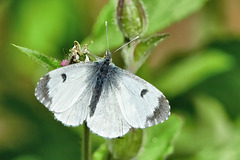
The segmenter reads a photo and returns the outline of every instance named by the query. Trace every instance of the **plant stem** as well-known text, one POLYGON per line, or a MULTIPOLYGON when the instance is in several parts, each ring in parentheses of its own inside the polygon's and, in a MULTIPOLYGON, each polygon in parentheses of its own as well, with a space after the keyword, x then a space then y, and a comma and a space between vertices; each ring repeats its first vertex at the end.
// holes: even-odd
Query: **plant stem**
POLYGON ((133 41, 132 43, 131 43, 127 46, 122 49, 122 53, 121 53, 125 64, 126 66, 125 65, 126 70, 127 70, 132 73, 136 73, 137 70, 135 69, 137 69, 135 65, 134 58, 134 54, 136 47, 137 43, 133 41))
POLYGON ((90 160, 90 151, 91 153, 90 146, 90 132, 88 127, 87 126, 86 122, 84 122, 83 125, 83 134, 82 149, 83 147, 82 152, 82 159, 85 160, 90 160))

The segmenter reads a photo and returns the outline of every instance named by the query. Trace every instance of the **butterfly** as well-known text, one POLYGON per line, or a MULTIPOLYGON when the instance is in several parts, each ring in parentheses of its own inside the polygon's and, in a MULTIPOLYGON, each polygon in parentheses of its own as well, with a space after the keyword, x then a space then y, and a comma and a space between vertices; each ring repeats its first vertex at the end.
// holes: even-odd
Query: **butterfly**
POLYGON ((111 60, 111 53, 107 49, 105 58, 92 62, 81 62, 62 67, 49 72, 43 77, 39 81, 35 90, 35 95, 38 100, 51 111, 54 113, 55 118, 67 126, 79 126, 85 121, 92 132, 107 138, 114 138, 123 136, 132 128, 146 128, 163 122, 168 119, 170 112, 170 106, 168 101, 165 97, 162 92, 146 81, 135 75, 114 65, 111 60))

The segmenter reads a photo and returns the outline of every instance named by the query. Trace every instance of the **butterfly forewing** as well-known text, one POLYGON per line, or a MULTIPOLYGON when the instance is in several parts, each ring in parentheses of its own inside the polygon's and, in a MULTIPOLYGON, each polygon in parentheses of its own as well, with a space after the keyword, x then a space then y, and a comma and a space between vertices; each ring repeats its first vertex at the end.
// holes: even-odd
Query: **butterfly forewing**
POLYGON ((35 95, 39 101, 49 109, 49 110, 54 112, 57 119, 68 125, 72 125, 73 124, 70 120, 77 116, 80 120, 76 120, 75 125, 78 123, 81 124, 84 119, 88 113, 87 111, 87 107, 89 103, 89 97, 91 97, 92 91, 92 87, 96 77, 95 73, 97 69, 97 63, 90 62, 88 63, 79 63, 71 65, 54 70, 50 72, 40 79, 35 90, 35 95), (75 111, 81 112, 76 114, 75 111))
POLYGON ((144 80, 120 68, 116 67, 114 71, 113 78, 117 83, 115 92, 117 95, 117 100, 121 110, 121 112, 126 121, 134 128, 142 128, 149 127, 156 124, 160 123, 164 121, 169 117, 170 113, 170 109, 169 102, 161 92, 152 85, 144 80))

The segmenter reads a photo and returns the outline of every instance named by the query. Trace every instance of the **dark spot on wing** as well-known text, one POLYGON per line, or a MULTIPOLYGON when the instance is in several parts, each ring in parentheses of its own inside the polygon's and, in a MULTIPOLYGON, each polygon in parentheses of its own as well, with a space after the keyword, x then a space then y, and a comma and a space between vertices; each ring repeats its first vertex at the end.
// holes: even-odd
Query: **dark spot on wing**
POLYGON ((148 91, 147 89, 144 89, 142 90, 140 95, 141 95, 142 98, 148 91))
POLYGON ((150 126, 160 123, 164 121, 169 117, 170 113, 170 108, 168 100, 163 96, 162 96, 158 98, 158 106, 156 106, 154 111, 153 114, 147 117, 145 126, 147 127, 150 126))
POLYGON ((38 83, 36 88, 35 91, 35 95, 40 102, 45 105, 47 103, 51 104, 52 103, 52 99, 53 98, 49 97, 48 93, 49 93, 48 83, 50 79, 49 75, 47 74, 46 76, 42 77, 38 83))
POLYGON ((64 82, 65 82, 67 77, 66 74, 62 73, 64 74, 61 74, 63 81, 64 82))

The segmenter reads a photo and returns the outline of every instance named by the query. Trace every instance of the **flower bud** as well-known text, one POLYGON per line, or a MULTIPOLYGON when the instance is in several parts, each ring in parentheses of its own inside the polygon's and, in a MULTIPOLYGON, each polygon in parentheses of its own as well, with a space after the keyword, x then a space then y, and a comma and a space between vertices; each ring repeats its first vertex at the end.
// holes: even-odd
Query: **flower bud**
POLYGON ((117 159, 122 160, 131 159, 137 155, 142 145, 143 137, 143 131, 142 129, 138 129, 136 130, 132 130, 127 134, 124 136, 120 138, 108 140, 108 148, 113 157, 113 159, 117 159))
POLYGON ((147 27, 147 18, 143 4, 140 0, 120 0, 118 1, 117 12, 117 22, 120 29, 126 39, 131 39, 142 34, 146 29, 147 27))

